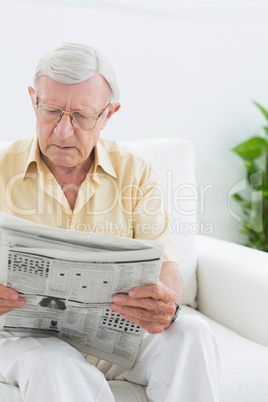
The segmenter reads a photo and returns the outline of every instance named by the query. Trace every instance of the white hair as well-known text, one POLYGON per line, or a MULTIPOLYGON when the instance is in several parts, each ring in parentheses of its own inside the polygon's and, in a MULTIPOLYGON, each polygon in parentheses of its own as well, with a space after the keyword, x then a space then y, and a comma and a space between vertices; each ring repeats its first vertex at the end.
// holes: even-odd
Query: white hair
POLYGON ((102 75, 109 85, 111 92, 111 102, 117 102, 119 98, 119 90, 115 74, 112 66, 108 60, 99 52, 87 44, 73 43, 64 43, 54 48, 43 56, 39 61, 36 67, 34 78, 34 84, 35 86, 39 77, 45 75, 54 80, 66 84, 70 84, 79 83, 97 74, 102 75))

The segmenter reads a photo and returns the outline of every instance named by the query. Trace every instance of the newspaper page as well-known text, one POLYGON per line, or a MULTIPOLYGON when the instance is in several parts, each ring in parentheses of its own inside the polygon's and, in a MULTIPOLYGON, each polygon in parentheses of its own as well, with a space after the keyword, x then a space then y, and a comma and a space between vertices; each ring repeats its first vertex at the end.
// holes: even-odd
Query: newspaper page
POLYGON ((1 242, 0 265, 0 283, 16 290, 26 301, 25 307, 14 310, 0 317, 0 330, 7 331, 15 336, 56 336, 71 344, 81 352, 131 368, 134 363, 145 331, 111 310, 110 305, 115 294, 128 292, 131 287, 144 286, 158 282, 163 252, 162 246, 153 242, 122 238, 92 233, 86 236, 68 232, 62 229, 50 228, 50 235, 45 226, 35 224, 0 213, 0 230, 1 242))

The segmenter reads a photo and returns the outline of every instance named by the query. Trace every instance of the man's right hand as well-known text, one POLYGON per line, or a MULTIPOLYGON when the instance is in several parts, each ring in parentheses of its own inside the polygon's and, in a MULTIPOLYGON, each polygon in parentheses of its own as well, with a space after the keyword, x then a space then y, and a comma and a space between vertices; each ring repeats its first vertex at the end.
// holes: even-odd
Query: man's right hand
POLYGON ((4 286, 0 284, 0 316, 5 314, 12 310, 12 309, 17 308, 23 307, 25 304, 25 300, 22 298, 20 298, 18 292, 17 292, 13 289, 4 286))

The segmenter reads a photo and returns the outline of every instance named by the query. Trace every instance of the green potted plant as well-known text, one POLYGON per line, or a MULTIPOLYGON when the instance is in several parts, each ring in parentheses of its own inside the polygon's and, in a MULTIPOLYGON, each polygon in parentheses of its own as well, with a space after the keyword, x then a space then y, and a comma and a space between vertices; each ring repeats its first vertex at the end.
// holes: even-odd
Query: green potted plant
POLYGON ((247 241, 244 245, 268 252, 268 111, 257 102, 253 102, 261 112, 265 118, 267 124, 263 127, 264 131, 264 136, 254 136, 246 141, 241 143, 231 150, 243 160, 246 170, 246 179, 251 192, 250 197, 243 197, 238 192, 232 195, 233 199, 239 204, 243 215, 241 222, 244 225, 240 232, 247 236, 247 241))

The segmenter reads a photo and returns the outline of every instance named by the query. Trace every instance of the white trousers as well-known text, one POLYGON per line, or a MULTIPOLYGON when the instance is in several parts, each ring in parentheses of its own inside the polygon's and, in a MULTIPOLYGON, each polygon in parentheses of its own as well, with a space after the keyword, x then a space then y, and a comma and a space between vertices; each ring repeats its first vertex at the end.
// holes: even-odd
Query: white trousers
POLYGON ((197 316, 180 316, 178 320, 161 334, 151 335, 146 335, 140 349, 136 363, 132 369, 125 369, 120 366, 101 361, 96 368, 85 360, 80 353, 66 343, 55 338, 14 338, 0 339, 0 381, 19 386, 23 402, 74 402, 78 401, 93 402, 113 402, 114 398, 106 380, 125 380, 146 386, 146 392, 149 400, 153 402, 219 402, 219 390, 218 385, 220 366, 218 351, 214 338, 206 322, 197 316))

